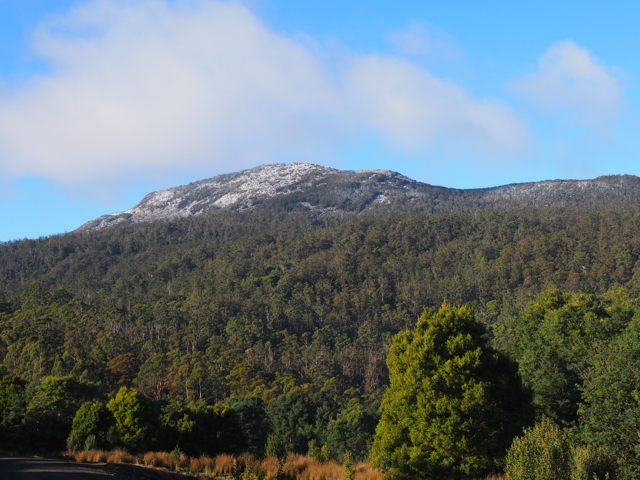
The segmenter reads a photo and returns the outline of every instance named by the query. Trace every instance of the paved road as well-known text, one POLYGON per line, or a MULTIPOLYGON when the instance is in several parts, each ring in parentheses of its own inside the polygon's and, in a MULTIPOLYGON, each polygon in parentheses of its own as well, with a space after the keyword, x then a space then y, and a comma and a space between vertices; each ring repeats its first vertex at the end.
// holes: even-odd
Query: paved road
POLYGON ((116 465, 112 464, 106 465, 67 462, 62 460, 58 460, 35 458, 5 458, 0 458, 0 480, 130 480, 134 479, 157 480, 167 480, 188 479, 189 477, 168 472, 131 465, 116 465))
POLYGON ((115 480, 113 472, 106 471, 104 466, 85 464, 79 464, 56 460, 33 458, 0 458, 0 480, 62 480, 66 479, 71 480, 115 480))

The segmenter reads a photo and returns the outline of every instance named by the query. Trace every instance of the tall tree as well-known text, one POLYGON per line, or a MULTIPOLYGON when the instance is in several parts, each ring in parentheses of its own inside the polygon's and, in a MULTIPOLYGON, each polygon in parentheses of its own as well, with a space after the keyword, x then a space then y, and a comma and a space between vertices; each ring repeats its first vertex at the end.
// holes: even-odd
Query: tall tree
POLYGON ((522 387, 516 364, 487 344, 486 328, 475 319, 471 310, 465 307, 458 308, 445 304, 436 314, 426 309, 419 319, 415 331, 403 331, 395 337, 388 358, 391 385, 385 394, 381 407, 382 417, 377 427, 370 459, 374 465, 383 469, 393 476, 441 477, 482 475, 500 468, 501 461, 512 440, 533 419, 529 393, 522 387))

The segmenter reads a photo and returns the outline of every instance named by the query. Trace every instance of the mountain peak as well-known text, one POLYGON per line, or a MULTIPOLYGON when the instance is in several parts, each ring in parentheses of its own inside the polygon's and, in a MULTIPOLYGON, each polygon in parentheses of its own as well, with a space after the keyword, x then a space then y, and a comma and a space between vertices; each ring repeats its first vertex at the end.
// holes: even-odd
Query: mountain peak
POLYGON ((219 210, 247 210, 269 202, 306 208, 316 216, 329 213, 406 212, 424 213, 472 211, 486 209, 511 209, 560 207, 581 209, 592 208, 597 209, 621 206, 640 206, 640 178, 631 175, 605 176, 590 180, 553 180, 515 184, 479 189, 457 189, 434 186, 416 181, 395 172, 384 170, 343 171, 310 163, 295 163, 286 164, 271 163, 234 173, 220 175, 181 186, 147 194, 140 203, 127 211, 105 215, 80 226, 79 231, 98 230, 123 223, 139 223, 197 215, 219 210))

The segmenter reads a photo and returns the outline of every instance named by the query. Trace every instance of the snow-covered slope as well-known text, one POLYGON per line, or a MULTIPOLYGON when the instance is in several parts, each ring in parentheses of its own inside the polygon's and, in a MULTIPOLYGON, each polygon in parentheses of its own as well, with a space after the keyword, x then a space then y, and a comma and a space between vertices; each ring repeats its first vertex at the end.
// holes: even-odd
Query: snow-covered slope
POLYGON ((256 200, 263 200, 278 195, 287 195, 298 189, 310 186, 312 181, 338 172, 338 170, 307 163, 277 164, 272 163, 236 173, 222 175, 181 186, 148 194, 138 205, 126 211, 102 216, 83 225, 80 229, 99 229, 125 222, 136 223, 202 214, 213 209, 233 208, 238 209, 251 208, 256 200))
POLYGON ((268 208, 306 208, 315 216, 331 213, 335 214, 392 213, 412 212, 428 214, 439 212, 462 212, 489 209, 547 208, 552 207, 579 208, 640 207, 640 178, 630 175, 601 177, 591 180, 561 180, 516 184, 490 188, 461 190, 428 185, 387 170, 343 171, 308 163, 276 164, 272 163, 231 174, 221 175, 189 184, 149 194, 136 206, 126 211, 102 216, 83 225, 79 230, 97 230, 123 223, 140 223, 203 214, 218 210, 244 210, 260 206, 268 208))

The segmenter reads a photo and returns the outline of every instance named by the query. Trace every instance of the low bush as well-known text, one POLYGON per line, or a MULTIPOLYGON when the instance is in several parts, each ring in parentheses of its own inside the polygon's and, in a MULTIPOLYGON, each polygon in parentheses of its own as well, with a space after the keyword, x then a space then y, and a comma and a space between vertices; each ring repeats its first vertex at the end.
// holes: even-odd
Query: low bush
POLYGON ((588 445, 590 446, 581 446, 573 448, 573 454, 571 480, 612 480, 616 478, 615 473, 615 462, 601 449, 588 445))
POLYGON ((549 418, 545 418, 530 429, 525 429, 524 436, 515 438, 511 447, 508 451, 506 459, 506 480, 569 480, 571 471, 571 450, 560 428, 551 423, 549 418))

